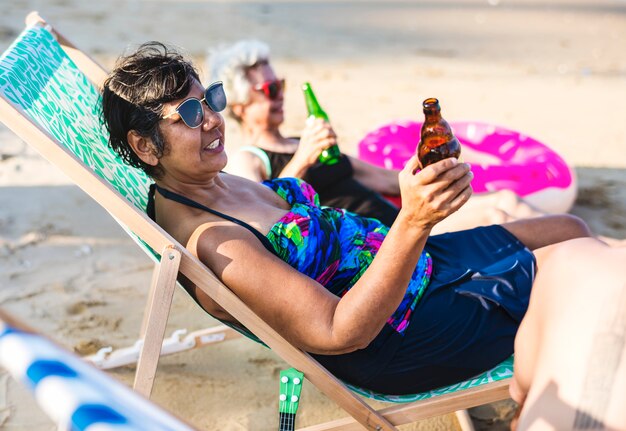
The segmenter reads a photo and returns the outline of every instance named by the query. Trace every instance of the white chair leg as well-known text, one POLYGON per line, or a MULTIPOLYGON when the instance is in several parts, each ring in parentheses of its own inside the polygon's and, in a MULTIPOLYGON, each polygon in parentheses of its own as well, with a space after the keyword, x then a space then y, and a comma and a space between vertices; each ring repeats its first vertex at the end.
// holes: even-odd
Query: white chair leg
POLYGON ((475 428, 472 421, 470 416, 467 410, 457 410, 455 413, 461 429, 463 431, 475 431, 475 428))

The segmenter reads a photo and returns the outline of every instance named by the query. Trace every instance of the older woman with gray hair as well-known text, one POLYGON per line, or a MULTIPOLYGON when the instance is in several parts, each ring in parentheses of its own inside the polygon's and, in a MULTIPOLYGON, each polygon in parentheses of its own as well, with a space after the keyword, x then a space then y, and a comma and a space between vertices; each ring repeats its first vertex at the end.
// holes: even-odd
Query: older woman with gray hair
POLYGON ((399 195, 398 173, 373 166, 343 154, 339 162, 333 165, 326 165, 318 162, 318 157, 322 150, 336 144, 336 136, 330 124, 322 120, 308 121, 299 139, 284 137, 279 129, 284 120, 283 107, 284 80, 277 77, 269 62, 269 47, 264 43, 254 40, 245 40, 213 52, 209 60, 209 70, 213 79, 222 81, 229 100, 229 112, 240 124, 247 145, 234 155, 228 171, 258 181, 281 177, 294 177, 301 178, 310 183, 319 194, 323 205, 344 208, 363 215, 376 218, 391 226, 399 210, 379 194, 399 195))

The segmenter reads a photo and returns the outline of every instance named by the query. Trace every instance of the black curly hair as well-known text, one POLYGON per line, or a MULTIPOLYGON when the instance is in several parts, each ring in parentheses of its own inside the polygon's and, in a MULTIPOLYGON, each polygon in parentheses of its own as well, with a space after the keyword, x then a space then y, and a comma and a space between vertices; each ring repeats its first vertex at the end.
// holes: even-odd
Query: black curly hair
POLYGON ((183 97, 189 93, 194 81, 200 81, 198 72, 190 62, 174 49, 159 42, 152 41, 142 44, 134 53, 119 58, 115 67, 103 84, 102 97, 102 120, 110 135, 109 145, 127 164, 145 171, 150 177, 158 179, 162 174, 161 168, 146 164, 138 157, 128 143, 127 136, 129 131, 134 130, 140 135, 151 139, 155 146, 155 154, 159 159, 166 150, 164 141, 160 132, 159 125, 162 116, 163 104, 183 97))

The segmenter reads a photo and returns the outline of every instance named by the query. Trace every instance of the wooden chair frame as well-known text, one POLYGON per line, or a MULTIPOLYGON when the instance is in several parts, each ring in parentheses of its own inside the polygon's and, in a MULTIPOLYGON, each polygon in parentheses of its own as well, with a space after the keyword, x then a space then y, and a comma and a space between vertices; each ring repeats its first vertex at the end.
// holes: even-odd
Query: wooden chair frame
MULTIPOLYGON (((161 260, 156 266, 150 290, 142 328, 143 345, 137 367, 134 388, 142 394, 149 397, 153 384, 166 324, 178 275, 182 274, 233 316, 287 362, 304 373, 307 379, 348 413, 351 417, 305 428, 310 431, 364 429, 394 431, 396 426, 507 398, 509 378, 477 387, 407 404, 400 404, 377 410, 371 407, 305 352, 293 346, 259 317, 226 286, 197 258, 142 212, 130 203, 107 182, 99 177, 59 143, 53 136, 31 121, 21 109, 0 96, 0 119, 22 139, 38 150, 50 162, 61 169, 71 180, 88 194, 113 216, 138 236, 153 249, 161 251, 161 260)), ((52 31, 61 45, 86 75, 96 84, 100 84, 106 74, 101 67, 56 31, 52 31)), ((45 21, 35 13, 31 13, 26 20, 27 25, 47 25, 45 21)))

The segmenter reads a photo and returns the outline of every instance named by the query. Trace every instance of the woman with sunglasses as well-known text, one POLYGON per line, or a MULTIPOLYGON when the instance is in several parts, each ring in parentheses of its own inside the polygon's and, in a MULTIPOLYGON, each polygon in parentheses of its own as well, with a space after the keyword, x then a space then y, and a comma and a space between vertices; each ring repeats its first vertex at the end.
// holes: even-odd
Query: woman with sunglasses
MULTIPOLYGON (((398 196, 400 192, 398 181, 398 171, 383 169, 342 153, 340 163, 330 166, 319 163, 318 158, 322 150, 337 143, 337 138, 330 124, 321 120, 307 121, 299 139, 282 136, 280 128, 284 120, 283 99, 285 80, 277 77, 269 61, 269 48, 265 43, 254 40, 245 40, 211 52, 207 65, 212 79, 222 81, 228 96, 228 113, 240 124, 245 146, 231 155, 227 171, 258 182, 270 179, 285 177, 302 178, 313 187, 319 195, 322 205, 341 208, 369 217, 375 217, 390 227, 398 213, 398 209, 380 195, 398 196)), ((465 207, 435 227, 436 232, 451 231, 527 217, 542 215, 509 190, 473 197, 465 207)))
MULTIPOLYGON (((419 392, 464 379, 490 368, 512 354, 515 334, 528 305, 537 257, 530 251, 561 241, 590 235, 585 225, 571 216, 551 216, 429 237, 432 227, 462 206, 471 196, 469 165, 448 158, 416 173, 417 161, 413 157, 398 178, 404 205, 390 228, 378 221, 339 209, 320 206, 317 193, 305 182, 290 177, 260 183, 222 172, 227 163, 222 112, 227 102, 220 82, 203 87, 192 64, 160 43, 143 44, 138 51, 120 59, 103 86, 102 109, 112 148, 131 165, 144 170, 156 181, 150 192, 148 212, 152 218, 205 264, 257 314, 293 344, 311 353, 336 375, 348 382, 380 392, 400 394, 419 392)), ((200 290, 187 283, 186 288, 204 309, 221 320, 236 320, 200 290)))

